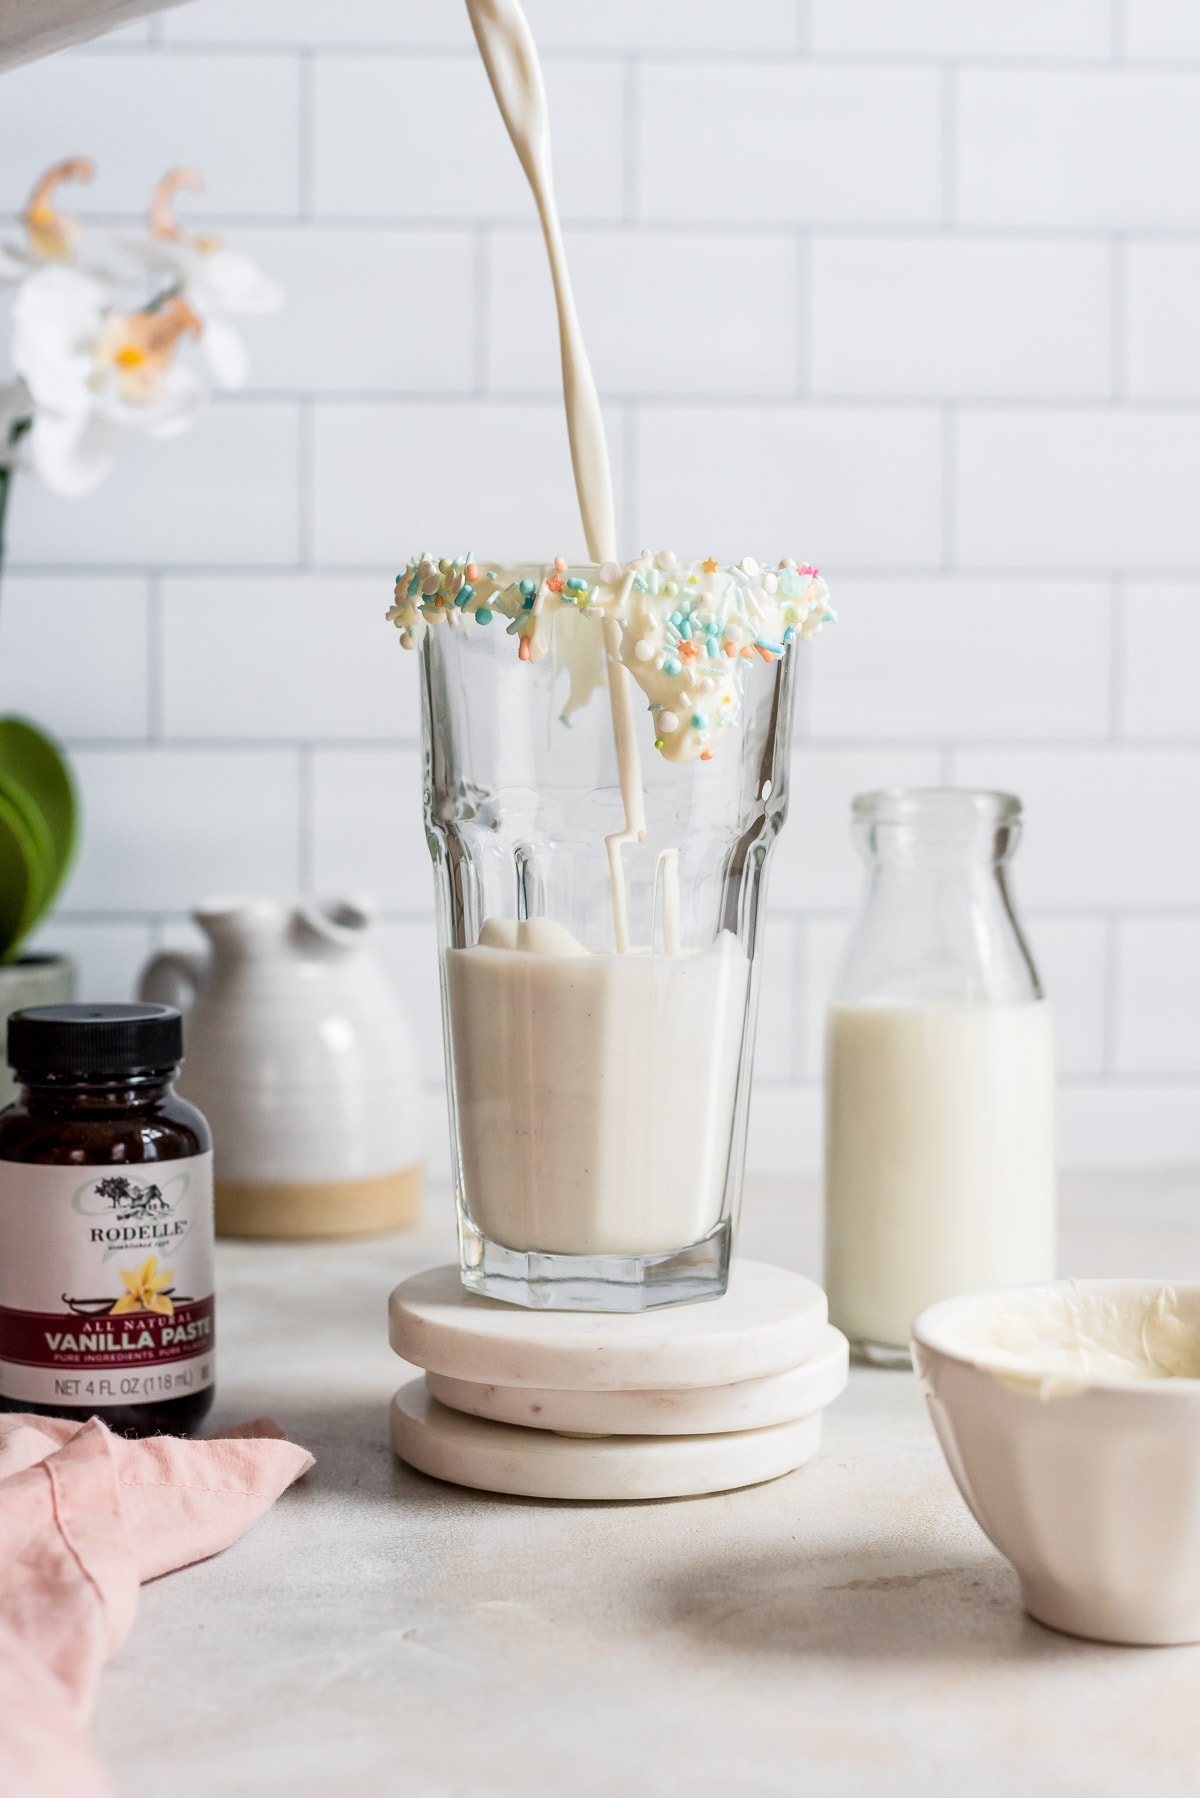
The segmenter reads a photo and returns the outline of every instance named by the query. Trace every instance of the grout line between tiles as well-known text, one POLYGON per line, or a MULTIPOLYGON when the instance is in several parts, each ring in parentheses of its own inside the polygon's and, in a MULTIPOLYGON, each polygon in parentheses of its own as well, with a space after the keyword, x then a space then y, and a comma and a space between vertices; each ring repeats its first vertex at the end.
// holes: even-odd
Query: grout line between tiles
POLYGON ((793 962, 793 975, 790 1029, 790 1065, 795 1076, 802 1077, 810 1072, 809 1064, 807 1023, 812 1000, 811 951, 808 928, 805 922, 796 919, 792 926, 793 962))
MULTIPOLYGON (((607 385, 601 391, 603 401, 635 400, 667 410, 792 410, 803 413, 887 414, 931 414, 948 404, 981 416, 1023 415, 1034 426, 1049 417, 1100 417, 1112 414, 1111 373, 1105 377, 1106 391, 1070 395, 1026 392, 1007 396, 977 392, 930 391, 925 393, 824 391, 800 403, 786 381, 775 388, 725 387, 680 389, 607 385)), ((372 387, 248 387, 235 395, 213 394, 210 404, 221 410, 270 407, 282 410, 308 401, 318 406, 375 408, 388 405, 461 407, 478 403, 468 384, 458 386, 372 387)), ((1200 393, 1179 396, 1130 399, 1120 410, 1131 417, 1200 419, 1200 393)), ((485 398, 491 407, 554 409, 562 403, 558 392, 551 385, 490 392, 485 398)))
POLYGON ((1128 60, 1128 22, 1125 0, 1110 0, 1111 57, 1114 62, 1119 63, 1128 60))
MULTIPOLYGON (((1112 567, 1048 567, 1034 563, 999 567, 959 566, 949 570, 941 566, 917 562, 901 565, 881 563, 853 564, 839 560, 835 575, 840 583, 870 582, 874 586, 890 583, 962 584, 982 588, 1005 585, 1017 580, 1068 588, 1109 582, 1113 577, 1112 567)), ((14 562, 5 570, 6 578, 32 581, 74 579, 148 577, 152 566, 147 562, 101 561, 56 562, 50 560, 14 562)), ((161 565, 160 572, 171 579, 206 581, 230 577, 245 581, 297 576, 297 563, 293 561, 235 561, 192 562, 161 565)), ((346 562, 318 560, 303 572, 315 578, 355 579, 365 583, 391 579, 393 562, 346 562)), ((1151 569, 1140 566, 1128 572, 1143 586, 1172 586, 1182 581, 1194 582, 1200 574, 1200 563, 1151 569)), ((624 404, 636 408, 636 401, 624 404)))
POLYGON ((146 599, 146 653, 147 739, 153 743, 160 743, 164 735, 165 683, 164 604, 162 572, 155 571, 148 576, 146 599))
POLYGON ((298 890, 302 895, 312 896, 314 889, 315 833, 315 812, 313 747, 307 743, 299 748, 297 783, 298 810, 297 821, 297 870, 298 890))
MULTIPOLYGON (((1200 900, 1192 907, 1165 908, 1126 906, 1104 910, 1091 906, 1049 907, 1032 903, 1021 906, 1023 915, 1035 924, 1191 924, 1200 928, 1200 900)), ((128 906, 105 908, 64 905, 57 914, 64 922, 83 924, 112 924, 124 922, 151 922, 163 916, 180 922, 191 914, 183 903, 176 912, 169 908, 128 906)), ((841 905, 769 905, 768 921, 786 921, 798 926, 848 926, 854 915, 856 897, 841 905)), ((425 909, 385 903, 377 914, 382 923, 433 925, 432 904, 425 909)))
MULTIPOLYGON (((897 754, 902 755, 939 754, 945 746, 957 756, 1006 754, 1051 762, 1066 757, 1085 758, 1101 766, 1123 760, 1133 763, 1144 756, 1200 763, 1200 739, 1111 738, 1100 735, 1089 738, 966 738, 932 742, 928 736, 849 736, 815 735, 802 718, 794 739, 797 759, 815 755, 830 757, 897 754)), ((309 724, 304 733, 249 735, 226 729, 219 735, 164 734, 153 746, 165 752, 211 754, 225 751, 269 753, 295 750, 301 742, 311 743, 314 748, 388 754, 416 749, 419 739, 415 736, 367 734, 314 736, 309 724)), ((122 753, 145 746, 145 737, 82 735, 65 734, 64 740, 72 750, 87 753, 122 753)))
POLYGON ((636 62, 630 58, 623 66, 622 79, 622 209, 624 222, 629 226, 637 220, 639 210, 640 132, 639 110, 640 94, 639 74, 636 62))
MULTIPOLYGON (((558 43, 539 37, 539 55, 546 64, 613 67, 631 56, 639 62, 672 69, 730 67, 756 71, 814 61, 821 67, 846 72, 896 72, 900 77, 950 68, 985 75, 1050 75, 1068 78, 1076 76, 1200 73, 1200 52, 1181 51, 1134 57, 1123 51, 1127 66, 1114 67, 1113 27, 1110 22, 1108 45, 1095 51, 1001 53, 890 49, 873 52, 860 49, 815 50, 802 42, 802 28, 795 23, 776 43, 750 46, 743 41, 713 46, 673 43, 630 45, 627 41, 593 45, 558 43)), ((304 49, 332 62, 442 63, 455 68, 474 63, 478 53, 471 42, 424 43, 365 38, 359 42, 335 41, 298 33, 273 39, 221 38, 187 40, 170 35, 145 45, 106 43, 102 38, 69 50, 70 57, 137 61, 153 50, 175 59, 282 59, 304 49)), ((798 16, 802 19, 807 8, 799 0, 798 16)))
POLYGON ((1109 597, 1109 737, 1115 742, 1122 741, 1124 713, 1125 660, 1128 598, 1125 580, 1117 578, 1111 582, 1109 597))
POLYGON ((1125 401, 1129 399, 1128 376, 1128 247, 1124 237, 1113 237, 1111 248, 1111 380, 1113 401, 1125 401))
POLYGON ((629 404, 621 407, 622 474, 621 478, 622 516, 618 522, 622 540, 632 556, 641 546, 634 543, 635 532, 639 521, 640 442, 639 413, 637 405, 629 404))
POLYGON ((795 24, 795 32, 796 36, 795 47, 797 55, 804 58, 812 57, 814 53, 813 48, 814 35, 813 31, 812 0, 795 0, 796 13, 795 24))
POLYGON ((1102 1040, 1103 1044, 1102 1065, 1106 1076, 1111 1078, 1117 1072, 1119 1058, 1121 951, 1119 918, 1109 918, 1105 925, 1104 956, 1104 985, 1102 1005, 1102 1040))
POLYGON ((814 343, 813 276, 813 255, 811 238, 806 233, 797 233, 795 245, 795 296, 794 347, 795 367, 794 390, 797 399, 811 398, 814 381, 815 350, 814 343))
POLYGON ((958 99, 958 79, 955 69, 947 67, 942 76, 940 120, 941 144, 940 182, 941 222, 943 232, 949 232, 957 223, 957 171, 958 149, 957 113, 958 99))
POLYGON ((473 234, 472 261, 472 290, 473 308, 472 331, 472 385, 475 396, 482 398, 487 394, 490 377, 488 346, 491 279, 490 239, 484 227, 477 227, 473 234))
POLYGON ((958 421, 956 409, 947 405, 942 412, 941 442, 940 446, 941 456, 942 565, 947 573, 956 569, 957 547, 957 487, 958 421))
POLYGON ((297 167, 298 219, 306 222, 312 219, 315 200, 315 100, 314 93, 315 73, 313 51, 303 47, 298 54, 297 79, 297 167))
POLYGON ((312 570, 314 549, 314 510, 316 502, 314 458, 314 423, 312 400, 300 400, 298 411, 297 430, 296 491, 297 497, 297 566, 308 573, 312 570))

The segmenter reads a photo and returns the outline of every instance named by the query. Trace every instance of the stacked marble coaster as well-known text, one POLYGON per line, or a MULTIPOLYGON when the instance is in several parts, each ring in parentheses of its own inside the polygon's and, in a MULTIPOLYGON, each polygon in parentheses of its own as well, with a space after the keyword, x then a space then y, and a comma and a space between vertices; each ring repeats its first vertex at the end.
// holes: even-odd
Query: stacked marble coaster
POLYGON ((629 1315, 532 1311, 467 1294, 453 1265, 430 1269, 402 1283, 390 1296, 390 1345, 402 1359, 425 1370, 423 1378, 401 1388, 391 1402, 393 1450, 409 1466, 452 1483, 500 1493, 573 1500, 639 1500, 724 1491, 774 1478, 802 1465, 819 1449, 822 1409, 842 1391, 847 1379, 847 1339, 828 1323, 825 1294, 799 1274, 757 1262, 738 1261, 722 1299, 629 1315))

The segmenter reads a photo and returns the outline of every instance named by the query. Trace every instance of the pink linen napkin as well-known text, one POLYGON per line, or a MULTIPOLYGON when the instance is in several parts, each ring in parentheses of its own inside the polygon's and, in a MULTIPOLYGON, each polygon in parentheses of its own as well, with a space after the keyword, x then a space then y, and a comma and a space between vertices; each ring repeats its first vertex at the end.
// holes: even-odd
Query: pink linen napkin
POLYGON ((86 1725, 101 1668, 123 1642, 133 1622, 139 1583, 212 1555, 241 1536, 314 1461, 267 1420, 243 1426, 230 1437, 197 1441, 162 1436, 133 1441, 116 1437, 97 1419, 81 1424, 16 1413, 0 1416, 0 1792, 7 1798, 110 1798, 111 1790, 87 1738, 86 1725))

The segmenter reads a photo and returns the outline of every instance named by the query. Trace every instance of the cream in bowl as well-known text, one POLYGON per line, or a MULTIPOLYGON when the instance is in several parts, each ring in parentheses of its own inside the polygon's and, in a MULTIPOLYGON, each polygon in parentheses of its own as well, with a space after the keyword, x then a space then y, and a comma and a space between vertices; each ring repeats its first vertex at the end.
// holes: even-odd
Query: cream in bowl
POLYGON ((976 1521, 1018 1572, 1024 1606, 1037 1620, 1066 1632, 1116 1643, 1164 1644, 1200 1641, 1200 1284, 1139 1280, 1086 1280, 963 1295, 927 1308, 912 1327, 912 1354, 949 1467, 976 1521))

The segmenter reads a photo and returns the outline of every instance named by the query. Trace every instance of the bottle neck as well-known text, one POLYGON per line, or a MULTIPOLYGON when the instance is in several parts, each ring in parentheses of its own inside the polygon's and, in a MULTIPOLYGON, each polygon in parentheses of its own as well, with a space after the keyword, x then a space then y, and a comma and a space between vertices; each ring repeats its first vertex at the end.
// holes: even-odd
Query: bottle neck
POLYGON ((968 827, 957 821, 951 824, 915 819, 897 823, 858 819, 855 830, 860 853, 872 871, 900 876, 937 875, 965 878, 1002 878, 1020 840, 1020 820, 974 819, 968 827))
POLYGON ((933 913, 952 913, 964 907, 990 912, 994 906, 1007 913, 1012 910, 1009 857, 992 855, 985 850, 940 845, 932 852, 922 849, 911 854, 877 854, 866 857, 865 905, 923 909, 933 913))
POLYGON ((838 998, 851 1002, 1016 1002, 1040 998, 1041 987, 1019 923, 1008 882, 1008 857, 986 842, 944 842, 901 845, 889 841, 886 851, 869 853, 865 896, 847 948, 838 987, 838 998))
POLYGON ((170 1095, 178 1064, 162 1069, 135 1070, 117 1075, 103 1075, 23 1070, 15 1069, 15 1076, 25 1107, 31 1114, 44 1116, 89 1114, 98 1115, 151 1110, 170 1095))

